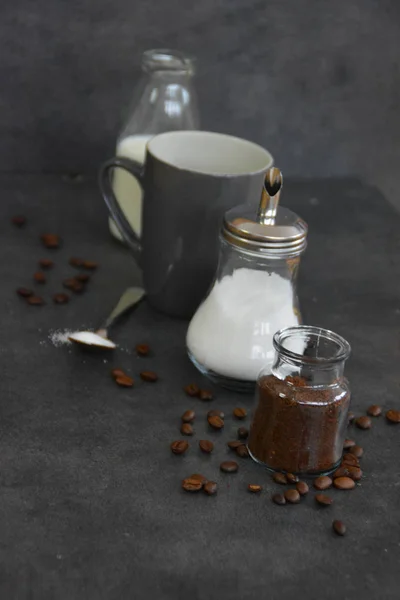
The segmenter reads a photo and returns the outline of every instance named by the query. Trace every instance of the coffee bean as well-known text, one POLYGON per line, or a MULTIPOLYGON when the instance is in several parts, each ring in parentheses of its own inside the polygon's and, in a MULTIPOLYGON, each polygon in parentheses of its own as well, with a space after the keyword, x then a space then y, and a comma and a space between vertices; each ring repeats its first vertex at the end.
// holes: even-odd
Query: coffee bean
POLYGON ((115 381, 119 386, 124 387, 130 388, 134 386, 134 381, 130 376, 123 374, 125 375, 120 375, 116 377, 115 376, 115 381))
POLYGON ((84 285, 78 281, 74 278, 68 278, 63 281, 63 286, 68 289, 74 292, 75 293, 80 293, 84 291, 84 285))
POLYGON ((54 262, 52 260, 48 259, 40 259, 39 262, 40 267, 44 269, 49 269, 53 267, 54 266, 54 262))
POLYGON ((53 302, 56 304, 64 304, 68 303, 70 298, 69 297, 67 294, 63 293, 58 293, 53 295, 53 302))
POLYGON ((182 481, 182 487, 185 491, 192 492, 196 492, 200 491, 203 487, 203 486, 202 482, 196 479, 188 478, 187 478, 182 481))
POLYGON ((26 223, 26 217, 21 215, 17 215, 12 218, 12 224, 16 226, 17 227, 23 227, 26 223))
POLYGON ((234 473, 238 471, 239 465, 234 461, 225 461, 220 464, 220 470, 226 473, 234 473))
POLYGON ((356 426, 360 429, 365 430, 370 429, 372 425, 372 422, 369 416, 359 416, 355 421, 356 426))
POLYGON ((330 477, 326 476, 320 476, 314 480, 314 487, 319 490, 325 490, 332 486, 332 480, 330 477))
POLYGON ((36 283, 38 283, 42 284, 46 283, 46 278, 45 274, 41 271, 39 271, 34 274, 33 278, 36 283))
MULTIPOLYGON (((345 477, 349 476, 350 472, 350 468, 352 468, 349 464, 348 466, 341 466, 332 474, 333 479, 341 477, 345 477)), ((353 468, 358 468, 359 467, 355 467, 353 468)))
POLYGON ((177 440, 173 442, 172 442, 170 446, 172 453, 178 455, 185 453, 189 446, 188 442, 183 440, 177 440))
POLYGON ((31 290, 27 288, 18 288, 16 291, 18 295, 24 298, 29 298, 27 297, 33 296, 34 292, 31 290))
POLYGON ((381 415, 382 411, 382 410, 381 406, 377 405, 371 405, 367 410, 367 414, 370 416, 376 417, 381 415))
POLYGON ((212 416, 214 417, 209 417, 207 420, 209 424, 213 429, 220 430, 224 427, 224 420, 222 419, 218 416, 212 416))
POLYGON ((350 453, 345 453, 342 458, 342 464, 344 465, 348 465, 359 466, 359 461, 357 457, 354 454, 350 453))
POLYGON ((217 483, 213 481, 208 481, 204 486, 203 488, 204 492, 208 495, 215 495, 217 492, 217 483))
POLYGON ((84 262, 82 258, 72 257, 68 261, 71 266, 73 266, 79 268, 83 266, 83 262, 84 262))
POLYGON ((247 415, 247 411, 245 408, 241 407, 237 407, 233 409, 233 416, 238 419, 244 419, 247 415))
POLYGON ((187 410, 182 414, 181 419, 183 422, 188 423, 192 422, 195 418, 195 412, 192 410, 187 410))
POLYGON ((28 304, 36 306, 44 305, 45 303, 44 299, 42 297, 34 295, 30 296, 27 299, 28 304))
POLYGON ((299 482, 299 477, 291 473, 286 473, 286 477, 288 482, 291 483, 295 483, 299 482))
POLYGON ((342 521, 338 520, 334 520, 332 524, 333 529, 337 535, 342 536, 344 536, 346 532, 346 527, 344 523, 342 521))
POLYGON ((247 447, 244 443, 236 448, 236 454, 242 458, 248 458, 249 456, 249 452, 247 447))
POLYGON ((230 449, 235 450, 242 445, 243 445, 243 442, 239 440, 232 440, 234 441, 229 441, 227 444, 230 449))
POLYGON ((199 446, 202 452, 209 454, 213 451, 214 447, 214 443, 208 440, 200 440, 199 442, 199 446))
POLYGON ((349 466, 348 469, 349 472, 348 477, 349 477, 355 481, 359 481, 362 477, 362 471, 359 467, 353 466, 349 466))
POLYGON ((247 439, 247 438, 249 434, 249 430, 245 427, 239 427, 237 431, 238 438, 241 439, 247 439))
POLYGON ((217 410, 209 410, 207 414, 207 418, 217 416, 221 418, 222 419, 224 419, 225 415, 223 411, 217 410))
POLYGON ((248 484, 248 491, 252 493, 258 493, 262 491, 262 486, 257 484, 248 484))
POLYGON ((350 490, 354 488, 356 484, 354 480, 349 477, 338 477, 340 478, 335 478, 333 483, 336 488, 340 490, 350 490))
POLYGON ((289 489, 284 492, 284 496, 287 502, 291 503, 292 504, 298 503, 300 500, 300 496, 299 492, 295 489, 289 489))
POLYGON ((204 485, 206 484, 208 480, 207 479, 204 475, 196 473, 191 475, 190 474, 190 479, 196 480, 199 481, 204 485))
POLYGON ((155 372, 149 371, 142 371, 140 374, 141 379, 146 382, 151 382, 153 383, 157 381, 158 380, 158 376, 155 372))
POLYGON ((184 389, 184 390, 188 396, 194 397, 199 396, 200 392, 200 388, 195 384, 188 384, 184 389))
POLYGON ((202 401, 210 401, 213 399, 213 395, 211 391, 201 389, 203 390, 200 390, 199 396, 202 401))
POLYGON ((84 284, 88 283, 90 279, 90 275, 86 273, 80 273, 76 275, 75 278, 79 283, 83 283, 84 284))
POLYGON ((392 409, 386 412, 386 418, 389 422, 393 424, 397 424, 400 423, 400 410, 396 410, 392 409))
POLYGON ((49 249, 55 249, 59 247, 60 245, 60 238, 58 235, 54 234, 46 233, 48 234, 41 234, 40 238, 44 246, 49 249))
POLYGON ((194 434, 194 431, 192 425, 189 423, 182 423, 180 430, 183 436, 184 435, 190 436, 194 434))
POLYGON ((273 494, 272 499, 273 502, 278 505, 284 505, 286 504, 286 500, 283 494, 278 493, 274 493, 276 494, 273 494))
POLYGON ((286 485, 288 482, 286 475, 282 473, 281 473, 278 472, 274 473, 272 477, 275 483, 281 484, 282 485, 286 485))
POLYGON ((306 495, 309 491, 309 487, 306 482, 302 481, 300 481, 296 484, 296 488, 300 495, 302 496, 306 495))
POLYGON ((343 449, 347 450, 348 449, 354 447, 356 444, 356 442, 350 439, 346 439, 343 444, 343 449))
POLYGON ((143 357, 148 355, 150 351, 150 349, 149 345, 145 344, 138 344, 136 347, 136 351, 139 356, 143 357))
POLYGON ((112 377, 115 379, 118 377, 124 377, 126 376, 125 372, 121 369, 117 368, 114 368, 111 372, 112 377))
POLYGON ((351 454, 357 457, 357 458, 361 458, 362 457, 364 452, 362 447, 357 445, 356 445, 349 449, 350 454, 351 454))
POLYGON ((94 261, 88 260, 84 260, 82 264, 83 268, 90 270, 94 270, 98 268, 98 263, 94 261))
POLYGON ((321 494, 316 494, 315 499, 317 503, 323 506, 328 506, 332 504, 333 502, 332 498, 324 494, 320 493, 321 494))
POLYGON ((355 414, 353 412, 349 412, 348 415, 348 423, 350 424, 354 421, 355 417, 355 414))

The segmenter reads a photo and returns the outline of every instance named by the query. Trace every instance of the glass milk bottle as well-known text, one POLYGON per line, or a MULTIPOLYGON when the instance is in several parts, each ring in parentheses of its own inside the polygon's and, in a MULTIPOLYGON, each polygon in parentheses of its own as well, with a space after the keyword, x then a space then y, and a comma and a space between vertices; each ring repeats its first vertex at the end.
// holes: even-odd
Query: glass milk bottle
POLYGON ((253 392, 259 372, 273 356, 273 337, 276 332, 285 327, 298 325, 301 321, 296 285, 300 256, 306 247, 307 225, 300 217, 288 209, 278 206, 282 177, 279 169, 273 168, 267 172, 258 212, 243 205, 228 211, 225 216, 220 238, 220 253, 218 269, 214 283, 209 293, 193 317, 187 333, 187 346, 189 357, 198 369, 216 383, 229 389, 246 392, 253 392))
MULTIPOLYGON (((147 50, 142 57, 142 67, 143 75, 137 91, 137 100, 125 125, 117 140, 116 155, 132 159, 139 163, 144 164, 147 143, 154 135, 172 130, 192 130, 200 128, 195 92, 192 86, 193 68, 192 61, 184 54, 174 51, 162 50, 147 50)), ((141 230, 142 193, 141 188, 135 178, 122 169, 115 169, 113 180, 114 192, 125 215, 135 232, 140 236, 141 230)), ((110 231, 117 239, 123 240, 114 222, 110 219, 110 231)))

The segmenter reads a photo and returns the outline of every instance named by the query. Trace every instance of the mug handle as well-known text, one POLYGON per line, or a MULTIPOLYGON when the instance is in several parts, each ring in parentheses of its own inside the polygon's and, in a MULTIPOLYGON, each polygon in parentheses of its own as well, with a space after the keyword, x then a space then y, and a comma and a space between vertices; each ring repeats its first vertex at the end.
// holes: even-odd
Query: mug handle
POLYGON ((133 160, 121 157, 115 157, 105 162, 101 167, 99 173, 98 182, 104 200, 112 217, 125 241, 134 254, 136 259, 140 260, 141 248, 140 239, 132 228, 124 214, 118 202, 113 190, 111 178, 111 173, 114 168, 122 168, 138 180, 143 192, 143 186, 144 166, 133 160))

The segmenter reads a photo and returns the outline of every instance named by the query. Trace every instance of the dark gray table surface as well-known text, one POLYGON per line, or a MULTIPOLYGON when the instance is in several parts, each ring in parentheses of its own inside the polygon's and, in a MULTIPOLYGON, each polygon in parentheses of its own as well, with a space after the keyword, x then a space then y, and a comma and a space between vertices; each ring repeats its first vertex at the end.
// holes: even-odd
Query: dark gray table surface
MULTIPOLYGON (((69 346, 54 347, 49 338, 50 330, 97 325, 126 285, 139 282, 139 274, 125 249, 109 237, 104 209, 93 179, 73 184, 55 175, 1 176, 1 277, 0 514, 0 594, 3 599, 65 600, 96 599, 252 599, 293 600, 299 598, 385 600, 400 598, 400 426, 389 426, 383 417, 374 420, 371 432, 353 430, 348 434, 366 448, 362 462, 365 476, 354 492, 332 492, 334 504, 326 510, 316 509, 313 492, 298 506, 276 507, 269 498, 276 487, 267 474, 250 460, 241 460, 238 475, 220 474, 219 463, 229 455, 224 442, 232 438, 238 425, 230 416, 234 405, 252 406, 253 399, 215 389, 215 400, 208 404, 185 397, 181 386, 192 381, 208 387, 186 358, 184 341, 187 324, 155 313, 144 303, 114 334, 121 347, 112 354, 91 354, 69 346), (74 271, 66 262, 73 254, 96 260, 101 264, 86 292, 65 306, 29 307, 13 291, 20 285, 30 286, 38 258, 50 256, 57 262, 44 287, 35 286, 47 298, 61 289, 61 280, 74 271), (186 456, 172 456, 168 444, 179 437, 179 415, 190 407, 197 411, 196 433, 186 456), (181 491, 180 480, 195 471, 219 482, 218 496, 190 495, 181 491), (211 406, 227 412, 225 432, 208 433, 204 415, 211 406), (134 390, 117 388, 109 374, 113 366, 123 367, 138 380, 134 390), (60 233, 64 247, 52 253, 43 249, 37 236, 46 231, 60 233), (156 370, 161 378, 156 385, 141 383, 136 375, 145 367, 156 370), (212 456, 201 455, 196 444, 204 436, 215 441, 216 449, 212 456), (332 518, 340 518, 349 525, 346 538, 335 537, 331 529, 332 518), (149 342, 155 353, 146 359, 137 358, 133 349, 137 342, 149 342), (29 220, 25 229, 18 230, 9 223, 11 215, 23 213, 29 220), (247 483, 261 483, 265 490, 258 496, 246 492, 247 483)), ((354 352, 346 370, 353 389, 352 409, 361 414, 370 403, 400 408, 399 385, 400 266, 399 261, 400 218, 377 190, 353 180, 288 182, 285 186, 284 203, 300 213, 310 224, 309 246, 300 270, 300 294, 306 322, 331 328, 349 339, 354 352)))

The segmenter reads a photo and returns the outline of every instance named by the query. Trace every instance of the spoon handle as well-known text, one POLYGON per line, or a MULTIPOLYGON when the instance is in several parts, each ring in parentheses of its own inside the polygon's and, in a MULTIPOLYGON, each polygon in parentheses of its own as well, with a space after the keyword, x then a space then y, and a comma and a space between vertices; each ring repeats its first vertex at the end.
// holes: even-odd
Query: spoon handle
POLYGON ((115 307, 100 329, 104 329, 106 330, 121 316, 126 312, 138 304, 143 297, 145 293, 143 288, 137 287, 131 287, 126 290, 123 294, 115 307))

